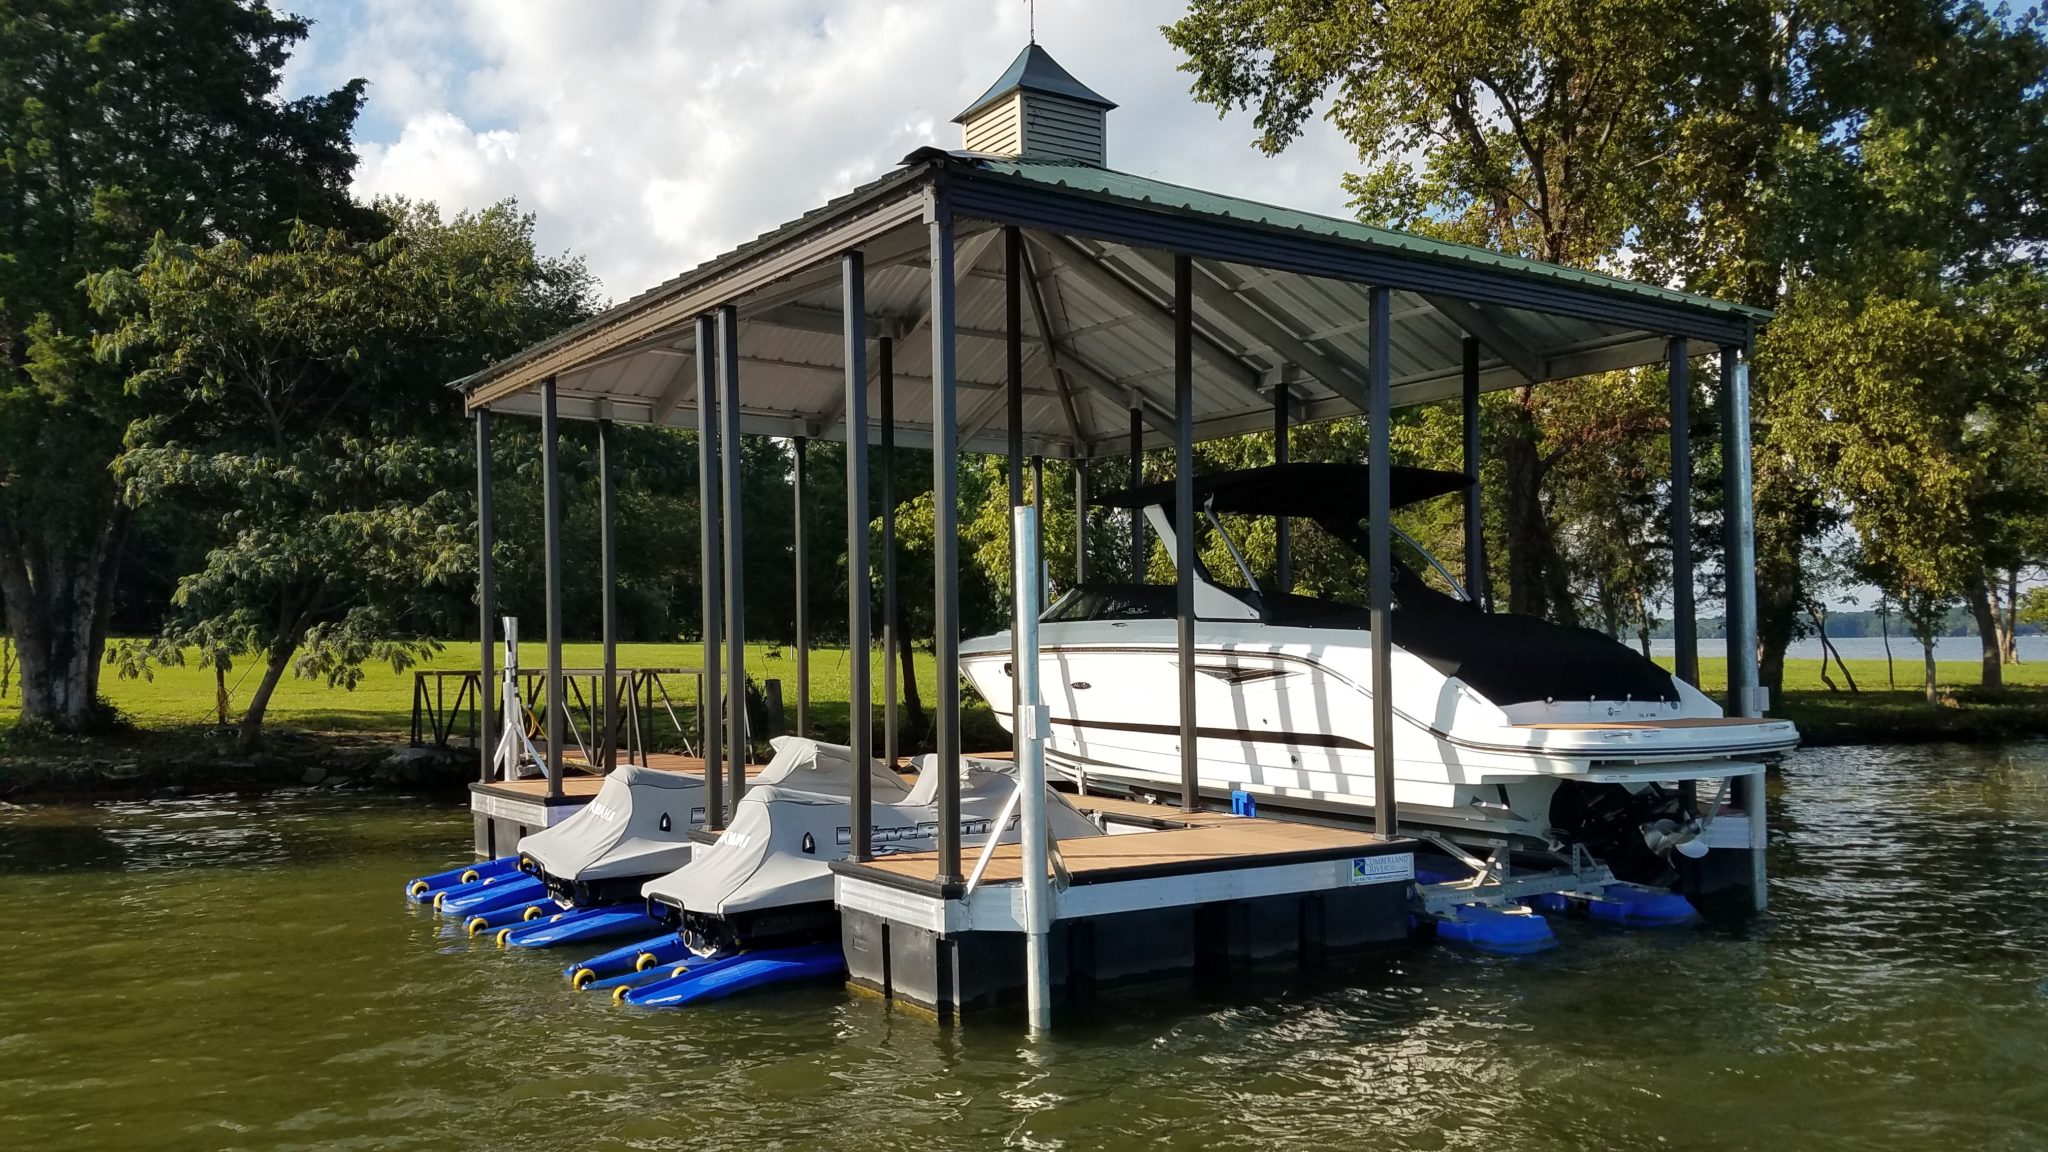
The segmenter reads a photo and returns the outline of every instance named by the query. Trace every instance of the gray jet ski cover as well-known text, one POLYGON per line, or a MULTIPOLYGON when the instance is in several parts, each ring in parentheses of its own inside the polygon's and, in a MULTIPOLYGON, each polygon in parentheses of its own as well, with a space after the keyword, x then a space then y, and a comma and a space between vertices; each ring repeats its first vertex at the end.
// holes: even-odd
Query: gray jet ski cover
MULTIPOLYGON (((846 798, 803 792, 787 785, 750 788, 716 844, 702 846, 688 865, 643 887, 643 895, 692 912, 721 916, 833 899, 831 862, 850 856, 851 833, 846 798)), ((938 774, 926 768, 914 789, 895 802, 877 802, 873 807, 873 845, 877 855, 936 849, 938 774)), ((963 849, 983 845, 1016 786, 1008 763, 963 758, 960 813, 963 849)), ((1047 789, 1047 816, 1052 833, 1059 841, 1104 834, 1057 793, 1047 789)), ((1019 834, 1014 813, 1001 835, 1001 842, 1015 842, 1019 834)))
POLYGON ((703 779, 699 776, 626 764, 610 773, 591 802, 559 824, 521 839, 519 853, 534 860, 549 875, 565 881, 593 881, 625 877, 658 875, 684 865, 691 855, 690 830, 702 825, 705 816, 703 779))

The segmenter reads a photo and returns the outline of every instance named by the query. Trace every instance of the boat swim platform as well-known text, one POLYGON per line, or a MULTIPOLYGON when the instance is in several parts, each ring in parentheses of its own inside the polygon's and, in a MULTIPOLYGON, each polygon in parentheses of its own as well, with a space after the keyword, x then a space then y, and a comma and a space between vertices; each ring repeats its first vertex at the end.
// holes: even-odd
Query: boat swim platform
MULTIPOLYGON (((1071 798, 1076 807, 1104 822, 1111 835, 1063 841, 1058 847, 1067 882, 1055 895, 1050 942, 1055 1002, 1081 1003, 1114 986, 1188 979, 1207 981, 1262 966, 1312 967, 1332 956, 1382 949, 1408 939, 1417 842, 1359 830, 1213 812, 1186 812, 1140 802, 1091 796, 1071 798)), ((995 848, 974 886, 936 883, 936 853, 910 853, 832 865, 850 984, 949 1020, 1022 1001, 1025 991, 1021 847, 1006 843, 995 848)))

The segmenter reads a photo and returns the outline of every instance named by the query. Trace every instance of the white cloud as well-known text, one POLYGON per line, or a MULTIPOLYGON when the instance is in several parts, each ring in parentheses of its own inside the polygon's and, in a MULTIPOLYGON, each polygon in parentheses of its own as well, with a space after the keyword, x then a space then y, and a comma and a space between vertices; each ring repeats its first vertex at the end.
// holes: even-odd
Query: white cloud
MULTIPOLYGON (((995 78, 1025 42, 1025 5, 1019 0, 911 3, 882 0, 773 0, 587 4, 558 0, 469 0, 453 8, 368 0, 311 14, 320 22, 288 78, 295 90, 326 88, 358 74, 372 81, 356 179, 359 196, 400 193, 461 209, 513 196, 538 216, 542 246, 584 254, 615 299, 636 293, 893 167, 908 152, 924 144, 959 145, 951 117, 995 78)), ((1110 118, 1111 164, 1120 169, 1317 211, 1343 213, 1338 180, 1354 153, 1322 123, 1279 159, 1252 150, 1249 117, 1219 118, 1186 96, 1187 80, 1157 29, 1183 11, 1173 0, 1044 0, 1037 17, 1041 43, 1078 77, 1122 106, 1110 118)))

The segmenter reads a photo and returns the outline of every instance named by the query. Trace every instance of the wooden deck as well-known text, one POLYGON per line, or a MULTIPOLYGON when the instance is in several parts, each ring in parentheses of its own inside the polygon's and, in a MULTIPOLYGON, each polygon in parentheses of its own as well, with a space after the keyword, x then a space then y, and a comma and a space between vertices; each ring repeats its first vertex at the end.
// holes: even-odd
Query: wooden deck
MULTIPOLYGON (((1062 841, 1059 847, 1066 869, 1078 885, 1136 871, 1173 870, 1196 871, 1215 866, 1248 867, 1311 854, 1333 855, 1379 851, 1390 842, 1368 832, 1256 818, 1204 813, 1193 815, 1217 818, 1198 826, 1062 841)), ((936 874, 936 853, 924 852, 885 856, 860 867, 904 879, 928 879, 936 874)), ((982 884, 1018 883, 1022 879, 1021 848, 1018 844, 999 845, 982 878, 982 884)), ((963 866, 971 868, 980 851, 963 849, 963 866)))

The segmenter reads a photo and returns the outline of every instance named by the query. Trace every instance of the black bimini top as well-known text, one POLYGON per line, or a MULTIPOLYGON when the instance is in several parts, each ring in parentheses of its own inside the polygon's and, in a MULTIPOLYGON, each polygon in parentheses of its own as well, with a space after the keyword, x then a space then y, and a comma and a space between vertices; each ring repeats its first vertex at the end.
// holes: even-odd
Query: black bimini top
MULTIPOLYGON (((1282 516, 1354 523, 1367 518, 1369 507, 1369 465, 1346 463, 1289 463, 1196 476, 1192 482, 1196 501, 1216 512, 1264 516, 1282 516)), ((1396 466, 1390 468, 1390 507, 1397 508, 1466 489, 1469 479, 1459 472, 1396 466)), ((1101 507, 1142 508, 1157 505, 1171 508, 1175 500, 1175 481, 1143 485, 1097 497, 1092 503, 1101 507)))

